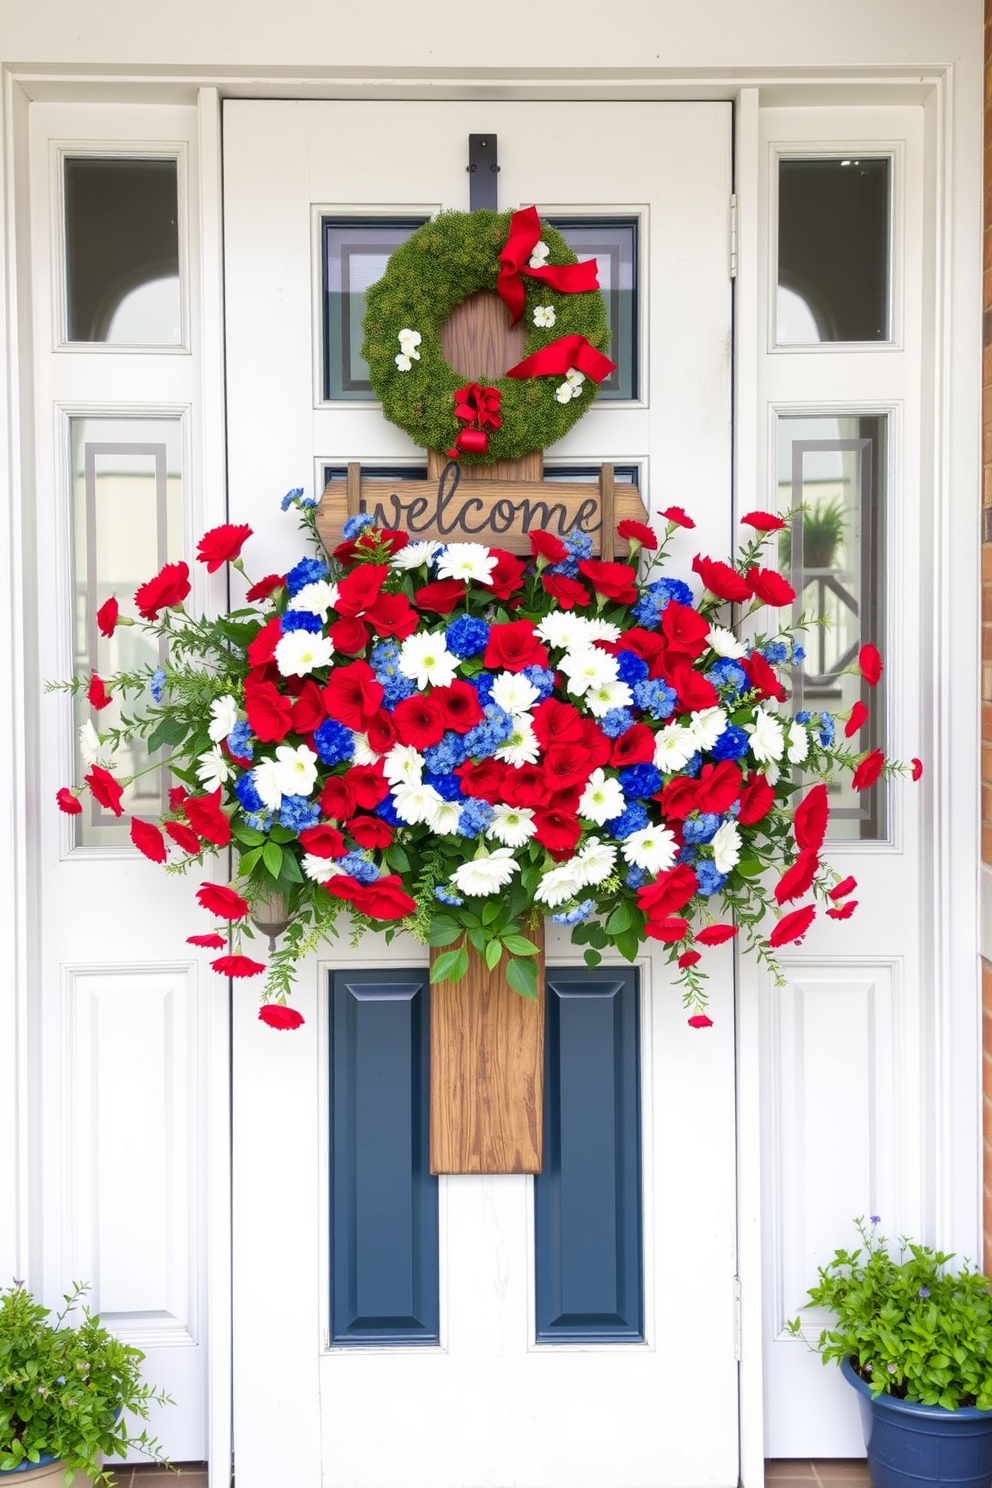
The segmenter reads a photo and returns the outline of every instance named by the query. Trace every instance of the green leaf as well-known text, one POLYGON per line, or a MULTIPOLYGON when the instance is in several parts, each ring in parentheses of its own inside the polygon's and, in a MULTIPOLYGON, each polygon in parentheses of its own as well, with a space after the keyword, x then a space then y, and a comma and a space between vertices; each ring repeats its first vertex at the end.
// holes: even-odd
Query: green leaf
POLYGON ((278 879, 282 868, 283 856, 282 848, 276 842, 268 841, 262 850, 262 858, 265 868, 272 878, 278 879))
POLYGON ((386 864, 400 874, 409 872, 411 867, 409 856, 403 846, 393 841, 385 851, 386 864))
POLYGON ((285 844, 290 842, 296 840, 297 834, 291 830, 278 824, 271 826, 269 834, 269 839, 279 844, 285 844))
POLYGON ((742 859, 736 866, 735 872, 743 877, 747 878, 759 876, 763 870, 762 864, 757 860, 752 858, 750 859, 742 859))
POLYGON ((263 851, 262 847, 256 847, 241 855, 239 861, 239 871, 242 876, 246 877, 250 877, 256 867, 261 860, 263 851))
POLYGON ((434 983, 445 981, 456 982, 462 978, 467 970, 468 964, 468 952, 463 946, 456 950, 447 951, 436 958, 431 970, 430 981, 434 983))
POLYGON ((244 823, 237 823, 232 826, 232 834, 236 840, 248 846, 263 845, 266 840, 265 834, 244 823))
POLYGON ((507 933, 502 936, 503 943, 514 956, 537 956, 540 948, 532 941, 520 934, 512 933, 507 933))
POLYGON ((292 852, 284 852, 280 875, 280 882, 284 884, 296 884, 305 882, 304 877, 296 857, 292 852))
POLYGON ((186 722, 173 717, 162 717, 147 736, 147 748, 150 753, 164 746, 172 747, 183 743, 190 731, 190 725, 186 722))
POLYGON ((463 928, 448 916, 439 916, 431 922, 428 938, 428 945, 438 947, 451 944, 463 934, 463 928))
POLYGON ((622 901, 612 913, 606 923, 606 929, 609 934, 615 935, 630 928, 632 923, 632 917, 630 907, 627 903, 622 901))
POLYGON ((533 959, 521 960, 512 958, 508 960, 505 972, 507 983, 521 995, 530 1000, 537 1000, 537 964, 533 959))
POLYGON ((497 900, 489 900, 484 906, 481 917, 483 925, 490 925, 494 923, 503 911, 503 905, 497 900))
POLYGON ((615 941, 617 949, 624 958, 632 962, 636 957, 639 951, 641 943, 636 933, 632 931, 625 931, 616 936, 615 941))
POLYGON ((487 967, 491 972, 497 966, 502 958, 502 948, 499 941, 492 940, 487 943, 485 949, 485 959, 487 967))
POLYGON ((584 953, 584 960, 589 967, 594 968, 602 963, 602 958, 601 953, 593 949, 587 949, 584 953))
POLYGON ((483 955, 488 944, 484 930, 480 927, 474 927, 468 930, 468 941, 479 956, 483 955))

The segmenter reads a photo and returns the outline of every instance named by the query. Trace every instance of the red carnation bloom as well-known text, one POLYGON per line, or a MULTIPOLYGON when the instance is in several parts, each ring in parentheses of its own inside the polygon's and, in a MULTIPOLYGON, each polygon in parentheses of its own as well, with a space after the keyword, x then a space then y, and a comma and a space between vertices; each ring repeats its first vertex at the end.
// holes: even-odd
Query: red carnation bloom
POLYGON ((378 600, 382 586, 389 572, 388 566, 381 564, 365 564, 343 577, 338 584, 338 598, 334 606, 340 616, 354 617, 364 615, 378 600))
POLYGON ((417 629, 419 621, 406 596, 401 593, 393 594, 381 593, 365 617, 379 636, 390 636, 401 642, 406 639, 417 629))
POLYGON ((752 597, 750 588, 741 575, 729 565, 720 561, 697 555, 693 561, 692 568, 699 576, 707 590, 718 598, 736 603, 747 602, 752 597))
POLYGON ((246 597, 251 603, 268 598, 274 591, 282 586, 285 581, 284 576, 276 574, 271 574, 264 577, 249 588, 246 597))
POLYGON ((414 600, 419 609, 443 615, 451 613, 463 600, 467 591, 464 581, 453 579, 446 579, 433 582, 415 591, 414 600))
POLYGON ((530 666, 548 667, 548 656, 546 648, 538 638, 533 624, 526 620, 491 625, 484 657, 484 666, 496 670, 502 669, 518 673, 530 666))
POLYGON ((389 787, 384 777, 382 763, 372 765, 355 765, 350 767, 343 778, 352 789, 356 804, 366 810, 371 810, 389 794, 389 787))
POLYGON ((579 561, 579 570, 592 584, 594 589, 607 598, 623 604, 630 604, 636 602, 637 594, 635 579, 635 571, 628 564, 590 559, 579 561))
POLYGON ((767 568, 752 567, 748 569, 746 576, 755 596, 765 604, 774 607, 781 607, 792 603, 795 598, 795 591, 792 585, 777 571, 767 568))
POLYGON ((869 716, 869 711, 859 699, 853 706, 844 730, 845 736, 849 738, 858 732, 869 716))
POLYGON ((541 577, 542 586, 549 595, 556 600, 563 610, 570 610, 577 606, 586 607, 591 604, 592 598, 585 586, 577 580, 563 575, 544 573, 541 577))
POLYGON ((221 787, 218 787, 214 792, 200 797, 188 797, 184 804, 184 810, 190 824, 201 838, 217 846, 225 846, 230 840, 231 832, 229 819, 220 808, 221 787))
POLYGON ((853 876, 848 876, 829 891, 829 897, 836 900, 846 897, 857 887, 857 882, 853 876))
POLYGON ((191 855, 198 855, 201 850, 201 843, 196 833, 189 827, 182 823, 176 822, 165 822, 164 831, 174 843, 191 855))
POLYGON ((216 949, 223 949, 228 945, 225 937, 216 932, 187 936, 186 942, 198 947, 216 949))
POLYGON ((852 788, 857 791, 863 790, 874 784, 882 772, 885 761, 884 755, 881 749, 875 749, 864 757, 855 770, 852 779, 852 788))
POLYGON ((688 920, 683 917, 674 916, 661 919, 652 919, 645 925, 645 936, 670 944, 677 943, 684 939, 688 932, 688 920))
POLYGON ((345 823, 345 828, 360 847, 367 849, 384 849, 393 841, 394 829, 386 822, 377 816, 367 815, 352 818, 345 823))
POLYGON ((61 788, 57 791, 56 798, 60 811, 66 814, 74 815, 82 813, 82 805, 77 796, 69 788, 61 788))
POLYGON ((368 723, 366 733, 370 749, 378 755, 384 755, 392 748, 397 741, 397 734, 391 717, 384 709, 380 709, 368 723))
POLYGON ((632 544, 637 544, 641 547, 648 550, 656 550, 658 546, 658 538, 652 527, 635 520, 627 519, 618 523, 617 532, 620 537, 632 544))
POLYGON ((249 906, 246 900, 230 887, 207 882, 201 885, 196 894, 197 899, 203 908, 218 917, 234 921, 246 918, 249 912, 249 906))
POLYGON ((540 557, 552 564, 560 563, 567 557, 568 551, 561 539, 553 534, 544 530, 535 530, 528 533, 531 551, 535 558, 540 557))
POLYGON ((366 886, 348 875, 340 875, 326 882, 325 888, 333 895, 352 903, 359 912, 375 919, 391 920, 400 919, 415 912, 416 902, 403 890, 401 880, 398 875, 385 876, 366 886))
POLYGON ((870 686, 875 686, 880 679, 883 669, 883 663, 879 651, 871 644, 865 644, 859 650, 859 668, 862 675, 870 686))
POLYGON ((919 781, 923 773, 923 762, 918 758, 914 757, 911 761, 912 770, 911 771, 911 777, 914 782, 919 781))
POLYGON ((331 777, 326 782, 318 799, 322 815, 341 822, 346 819, 354 812, 356 804, 355 792, 343 777, 331 777))
POLYGON ((612 743, 603 733, 599 726, 593 718, 584 718, 582 721, 583 733, 582 745, 590 752, 592 769, 606 765, 611 757, 612 743))
POLYGON ((303 829, 299 834, 299 840, 305 852, 313 856, 328 859, 344 856, 347 850, 341 831, 325 823, 303 829))
POLYGON ((457 680, 447 686, 439 686, 432 689, 430 699, 441 711, 445 727, 460 733, 466 733, 485 719, 476 689, 465 680, 457 680))
POLYGON ((684 952, 678 957, 677 964, 680 969, 686 969, 696 964, 701 960, 701 956, 699 952, 691 949, 684 952))
POLYGON ((697 808, 704 813, 723 814, 739 797, 743 781, 740 770, 734 761, 727 760, 704 765, 697 779, 697 808))
POLYGON ((763 774, 753 772, 748 775, 747 782, 742 791, 740 799, 741 804, 737 820, 740 825, 751 825, 761 820, 767 815, 774 805, 774 790, 763 774))
POLYGON ((197 560, 207 565, 208 572, 213 573, 224 564, 239 557, 244 543, 252 534, 252 530, 248 524, 239 525, 225 524, 206 532, 197 545, 197 560))
POLYGON ((99 711, 109 705, 112 700, 111 696, 106 690, 104 682, 98 675, 93 673, 87 692, 87 697, 90 704, 95 710, 99 711))
POLYGON ((685 820, 697 807, 697 780, 684 776, 676 775, 666 784, 658 795, 663 816, 672 821, 685 820))
POLYGON ((183 786, 170 787, 168 793, 169 809, 173 811, 177 811, 181 809, 187 798, 188 794, 183 786))
POLYGON ((289 732, 293 724, 293 706, 288 698, 284 697, 272 682, 254 682, 247 680, 244 686, 244 700, 248 724, 253 734, 262 742, 281 742, 289 732))
POLYGON ((273 660, 276 647, 283 634, 279 616, 272 616, 247 646, 246 651, 249 663, 253 667, 262 667, 273 660))
POLYGON ((161 609, 180 604, 190 594, 189 569, 185 562, 166 564, 156 576, 139 587, 134 596, 141 617, 152 622, 157 621, 161 609))
POLYGON ((677 711, 681 713, 699 711, 718 705, 719 699, 715 686, 704 676, 687 663, 679 663, 670 668, 667 680, 677 695, 677 711))
POLYGON ((758 694, 758 699, 773 698, 781 702, 786 698, 785 688, 771 666, 759 651, 755 651, 741 663, 754 689, 758 694))
POLYGON ((303 1024, 305 1020, 297 1010, 278 1003, 267 1003, 260 1008, 258 1016, 260 1021, 272 1028, 279 1030, 294 1030, 303 1024))
POLYGON ((373 552, 376 547, 384 547, 392 555, 404 548, 409 542, 409 535, 403 531, 386 529, 381 527, 369 527, 362 530, 356 538, 344 541, 336 546, 332 555, 346 565, 359 561, 373 552))
POLYGON ((101 766, 94 764, 85 778, 92 794, 99 804, 112 811, 119 818, 122 814, 121 800, 123 793, 123 788, 113 776, 101 766))
POLYGON ((737 928, 731 925, 723 924, 717 924, 701 928, 696 934, 695 939, 697 943, 709 946, 723 944, 737 935, 737 928))
POLYGON ((826 833, 829 815, 829 808, 827 786, 821 783, 812 787, 798 804, 795 810, 793 826, 793 833, 797 844, 800 848, 817 850, 822 846, 826 833))
POLYGON ((546 750, 553 743, 581 743, 583 739, 582 717, 574 706, 550 697, 542 700, 533 711, 532 717, 534 732, 542 748, 546 750))
POLYGON ((687 1020, 688 1025, 696 1030, 713 1026, 712 1020, 706 1014, 695 1014, 687 1020))
POLYGON ((369 638, 369 628, 361 617, 343 617, 329 626, 327 632, 336 652, 346 655, 357 656, 364 650, 369 638))
POLYGON ((219 974, 235 978, 244 978, 257 975, 265 971, 265 964, 256 961, 245 955, 236 953, 215 958, 211 963, 212 969, 219 974))
POLYGON ((699 657, 707 648, 707 639, 711 624, 694 609, 671 599, 662 613, 660 629, 670 652, 680 653, 694 659, 699 657))
POLYGON ((535 808, 534 820, 536 841, 553 853, 562 852, 572 853, 581 835, 581 824, 577 816, 569 812, 543 807, 535 808))
POLYGON ((113 633, 118 622, 119 614, 119 606, 116 597, 111 597, 97 610, 96 615, 99 630, 102 635, 109 638, 113 633))
POLYGON ((579 785, 585 786, 593 770, 590 753, 584 746, 572 743, 552 745, 544 755, 543 768, 548 791, 553 792, 579 785))
POLYGON ((655 737, 652 730, 646 724, 640 723, 634 725, 616 738, 612 744, 609 763, 618 769, 641 763, 651 763, 654 757, 655 737))
POLYGON ((496 565, 491 572, 488 587, 493 596, 504 601, 509 599, 522 587, 526 577, 527 567, 525 563, 513 554, 496 548, 491 548, 489 553, 497 559, 496 565))
POLYGON ((746 514, 740 518, 741 524, 747 524, 759 531, 766 532, 780 530, 786 526, 786 522, 779 516, 769 512, 756 510, 746 514))
POLYGON ((432 696, 417 693, 398 702, 393 712, 393 719, 400 742, 414 747, 421 751, 440 742, 445 732, 445 719, 443 711, 434 701, 432 696))
POLYGON ((327 717, 322 691, 313 678, 308 677, 291 707, 292 730, 299 734, 313 733, 327 717))
POLYGON ((827 908, 826 913, 829 917, 840 920, 847 919, 851 917, 858 906, 858 901, 854 900, 848 900, 842 905, 838 906, 834 906, 827 908))
POLYGON ((680 506, 671 506, 660 512, 659 516, 666 521, 687 529, 695 528, 695 523, 680 506))
POLYGON ((805 934, 815 917, 816 911, 814 905, 809 905, 783 916, 768 938, 768 945, 774 948, 801 939, 805 934))
POLYGON ((816 849, 806 848, 801 851, 796 861, 781 877, 774 890, 776 900, 780 904, 802 897, 809 889, 820 865, 816 849))
POLYGON ((530 807, 551 805, 551 801, 544 772, 539 765, 524 765, 518 766, 507 766, 500 793, 492 801, 493 805, 499 801, 512 806, 523 806, 530 807))
MULTIPOLYGON (((487 758, 477 762, 468 761, 457 767, 456 772, 461 782, 462 795, 484 800, 493 805, 500 803, 504 798, 502 794, 504 779, 509 777, 512 773, 503 763, 492 758, 487 758)), ((510 804, 520 804, 511 800, 510 804)))
POLYGON ((330 717, 354 730, 363 732, 382 704, 384 689, 370 666, 365 661, 357 661, 332 672, 323 693, 326 708, 330 717))
POLYGON ((130 831, 130 838, 135 847, 153 862, 162 863, 167 860, 167 849, 163 835, 159 827, 132 816, 130 831))
POLYGON ((666 918, 686 904, 697 890, 698 884, 695 872, 688 864, 682 864, 665 871, 651 883, 636 890, 639 907, 650 919, 666 918))

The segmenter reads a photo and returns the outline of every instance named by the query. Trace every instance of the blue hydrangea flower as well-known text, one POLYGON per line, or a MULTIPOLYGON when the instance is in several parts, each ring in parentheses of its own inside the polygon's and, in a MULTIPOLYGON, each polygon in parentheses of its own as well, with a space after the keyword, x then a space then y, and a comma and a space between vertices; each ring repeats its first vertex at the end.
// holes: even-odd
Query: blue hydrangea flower
POLYGON ((268 812, 257 813, 245 812, 245 819, 246 824, 258 831, 265 833, 269 832, 271 825, 271 816, 268 812))
POLYGON ((823 712, 820 715, 821 726, 819 736, 820 742, 823 747, 828 747, 833 743, 835 735, 835 720, 829 713, 823 712))
POLYGON ((427 769, 431 774, 442 775, 450 774, 456 767, 464 762, 466 755, 462 737, 450 729, 444 735, 439 743, 424 750, 424 758, 427 769))
POLYGON ((712 860, 704 859, 696 863, 696 873, 699 892, 707 897, 720 891, 726 883, 727 875, 718 872, 712 860))
POLYGON ((574 925, 588 919, 595 907, 595 902, 590 899, 581 902, 570 910, 550 915, 549 918, 555 923, 566 926, 574 925))
POLYGON ((576 529, 566 534, 561 540, 571 556, 578 560, 586 560, 592 557, 592 539, 589 533, 576 529))
POLYGON ((632 612, 638 623, 648 628, 657 628, 662 614, 670 600, 691 607, 693 603, 692 590, 682 580, 662 578, 647 587, 632 612))
POLYGON ((281 826, 298 833, 308 827, 316 825, 320 815, 319 803, 303 796, 284 796, 281 802, 279 817, 281 826))
POLYGON ((741 758, 747 752, 749 745, 749 739, 744 729, 730 724, 712 747, 711 755, 714 760, 725 760, 741 758))
POLYGON ((647 679, 649 671, 648 663, 635 653, 625 650, 620 650, 616 656, 618 667, 618 679, 628 684, 633 684, 647 679))
POLYGON ((782 640, 768 643, 760 648, 760 653, 770 664, 781 665, 788 659, 789 649, 787 644, 782 640))
POLYGON ((320 633, 323 627, 321 618, 318 614, 304 610, 288 610, 280 616, 280 629, 283 634, 299 631, 304 631, 316 634, 320 633))
POLYGON ((480 705, 484 708, 491 702, 492 689, 495 682, 494 674, 487 672, 483 672, 471 680, 476 688, 480 705))
POLYGON ((698 848, 690 844, 686 844, 680 850, 676 859, 676 864, 684 864, 695 865, 698 855, 698 848))
POLYGON ((286 577, 286 587, 289 598, 293 597, 309 584, 328 578, 329 572, 325 564, 317 558, 304 558, 291 569, 286 577))
POLYGON ((468 658, 484 650, 489 640, 489 627, 483 619, 466 615, 458 618, 448 627, 445 634, 447 649, 453 654, 463 658, 468 658))
POLYGON ((513 718, 497 705, 490 703, 484 707, 485 720, 466 733, 463 738, 466 755, 475 758, 485 758, 495 754, 496 750, 511 737, 514 730, 513 718))
POLYGON ((396 812, 394 796, 390 792, 375 808, 375 814, 393 827, 405 827, 408 823, 396 812))
POLYGON ((807 710, 800 710, 795 716, 796 721, 802 724, 808 724, 811 719, 811 713, 807 710))
POLYGON ((627 887, 635 890, 641 886, 645 880, 646 874, 645 870, 635 865, 631 865, 628 870, 624 881, 627 887))
POLYGON ((303 487, 289 489, 280 502, 282 511, 286 511, 290 506, 295 504, 303 495, 303 487))
POLYGON ((368 884, 374 882, 380 875, 380 871, 363 852, 354 851, 337 860, 346 874, 355 878, 359 883, 368 884))
POLYGON ((494 814, 493 808, 489 803, 477 798, 469 798, 465 803, 460 814, 458 824, 458 830, 461 835, 471 838, 479 836, 491 822, 494 814))
POLYGON ((639 802, 632 802, 621 814, 607 821, 606 826, 612 836, 618 840, 623 840, 632 833, 643 829, 650 825, 650 817, 645 807, 639 802))
POLYGON ((441 886, 435 886, 434 893, 436 898, 442 903, 455 907, 460 907, 465 903, 463 898, 441 886))
POLYGON ((693 844, 704 844, 710 841, 720 825, 720 817, 712 812, 688 817, 683 823, 683 838, 686 843, 693 844))
POLYGON ((549 669, 534 665, 523 669, 522 675, 528 679, 537 691, 541 700, 551 695, 554 689, 554 672, 549 669))
POLYGON ((652 764, 642 763, 620 770, 618 777, 624 796, 628 799, 646 799, 662 788, 663 780, 662 773, 652 764))
POLYGON ((331 718, 326 718, 313 735, 313 743, 319 758, 326 765, 333 765, 351 760, 354 755, 354 736, 351 730, 331 718))
POLYGON ((618 738, 628 731, 635 722, 633 714, 627 708, 616 708, 610 710, 599 720, 602 731, 609 738, 618 738))
POLYGON ((347 518, 342 529, 342 538, 347 541, 354 539, 365 528, 373 525, 373 518, 371 514, 366 512, 361 512, 347 518))
POLYGON ((697 750, 691 757, 682 768, 680 773, 691 778, 698 776, 702 766, 702 754, 697 750))
POLYGON ((791 662, 795 665, 800 665, 804 662, 806 655, 805 647, 793 641, 791 651, 791 662))
POLYGON ((392 709, 400 701, 412 695, 416 690, 416 685, 413 679, 405 676, 399 669, 399 647, 394 640, 384 640, 377 644, 373 649, 369 659, 377 680, 384 688, 383 704, 388 709, 392 709))
POLYGON ((730 699, 736 698, 750 688, 750 683, 744 670, 736 660, 725 658, 717 662, 705 675, 721 694, 730 699))
POLYGON ((153 673, 149 683, 149 691, 155 703, 161 703, 166 680, 165 669, 157 668, 153 673))
POLYGON ((633 684, 632 692, 635 704, 643 711, 653 718, 659 720, 667 719, 674 711, 677 698, 676 692, 661 679, 650 679, 633 684))
POLYGON ((250 772, 246 772, 236 780, 234 789, 242 808, 245 812, 264 813, 266 808, 258 792, 250 772))
POLYGON ((253 756, 253 746, 250 741, 252 733, 246 720, 239 720, 235 724, 228 737, 227 743, 230 753, 239 758, 252 760, 253 756))
POLYGON ((453 773, 435 773, 428 768, 423 777, 423 783, 432 786, 444 800, 449 801, 461 799, 461 783, 459 777, 453 773))

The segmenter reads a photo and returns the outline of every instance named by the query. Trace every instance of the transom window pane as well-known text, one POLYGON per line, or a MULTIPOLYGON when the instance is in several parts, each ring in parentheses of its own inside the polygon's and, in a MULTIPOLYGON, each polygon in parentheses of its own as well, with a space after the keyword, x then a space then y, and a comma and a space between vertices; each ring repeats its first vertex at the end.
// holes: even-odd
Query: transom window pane
POLYGON ((777 345, 802 345, 829 342, 869 342, 890 340, 890 158, 851 157, 834 158, 780 159, 778 183, 778 258, 777 345))
POLYGON ((604 297, 611 334, 609 357, 617 364, 616 369, 601 383, 598 397, 613 400, 633 400, 638 396, 637 324, 638 246, 638 223, 636 218, 584 218, 568 219, 555 217, 548 220, 559 229, 580 261, 596 258, 600 286, 604 297))
POLYGON ((137 346, 173 346, 182 342, 178 221, 178 169, 176 159, 115 158, 101 157, 67 157, 64 162, 64 192, 67 340, 137 346))
MULTIPOLYGON (((82 677, 130 672, 142 678, 123 703, 129 716, 140 715, 152 700, 147 679, 166 660, 164 643, 158 645, 135 626, 118 625, 109 638, 98 630, 95 611, 114 594, 124 615, 135 614, 132 597, 139 585, 152 577, 164 564, 182 558, 182 516, 181 421, 177 418, 77 418, 71 419, 73 558, 75 606, 74 673, 82 677)), ((96 757, 119 777, 138 776, 125 790, 121 819, 86 796, 82 813, 75 817, 77 846, 115 846, 129 841, 128 812, 149 817, 163 811, 168 771, 155 767, 162 755, 150 756, 141 741, 116 751, 106 743, 96 757)), ((77 779, 81 779, 94 759, 93 731, 104 737, 120 724, 121 699, 97 712, 83 695, 76 698, 77 779), (90 740, 80 738, 81 726, 90 740)))
MULTIPOLYGON (((869 641, 884 653, 886 640, 883 583, 885 417, 837 417, 781 417, 778 422, 778 510, 789 517, 789 528, 779 533, 778 563, 797 591, 792 623, 804 622, 805 665, 792 674, 794 708, 839 715, 838 733, 856 701, 868 708, 868 720, 849 740, 852 753, 884 746, 885 681, 870 689, 857 672, 858 651, 869 641)), ((831 815, 830 836, 834 839, 877 839, 885 836, 886 786, 881 782, 858 795, 847 783, 830 786, 831 815)))

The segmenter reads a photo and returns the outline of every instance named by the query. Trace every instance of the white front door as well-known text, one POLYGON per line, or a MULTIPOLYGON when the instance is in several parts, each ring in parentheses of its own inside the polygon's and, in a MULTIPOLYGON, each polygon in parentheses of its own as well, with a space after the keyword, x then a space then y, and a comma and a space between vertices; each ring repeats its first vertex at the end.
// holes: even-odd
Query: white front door
MULTIPOLYGON (((236 990, 234 1016, 234 1338, 236 1463, 239 1488, 309 1488, 313 1485, 560 1488, 736 1484, 738 1469, 735 1285, 734 1003, 730 956, 712 978, 712 1030, 692 1031, 660 964, 647 953, 640 962, 640 1197, 643 1286, 639 1338, 604 1342, 536 1341, 533 1180, 525 1177, 450 1177, 439 1180, 439 1342, 351 1346, 331 1342, 328 989, 331 970, 424 967, 423 947, 369 937, 356 948, 338 943, 304 966, 296 998, 307 1021, 298 1033, 277 1035, 257 1022, 252 993, 236 990)), ((261 573, 283 570, 303 555, 295 524, 278 509, 288 486, 322 488, 326 470, 351 462, 416 467, 425 459, 367 397, 350 398, 341 367, 325 382, 325 335, 322 317, 324 221, 372 225, 468 207, 467 136, 489 130, 499 138, 501 208, 536 204, 543 217, 635 223, 639 279, 630 320, 637 384, 626 397, 602 400, 546 458, 546 468, 613 463, 633 468, 652 511, 676 502, 692 511, 698 526, 677 552, 687 571, 695 550, 725 552, 730 541, 730 313, 729 246, 731 111, 727 104, 379 103, 233 102, 224 108, 230 520, 251 522, 261 573)), ((582 963, 579 952, 564 938, 548 944, 549 966, 582 963)))

